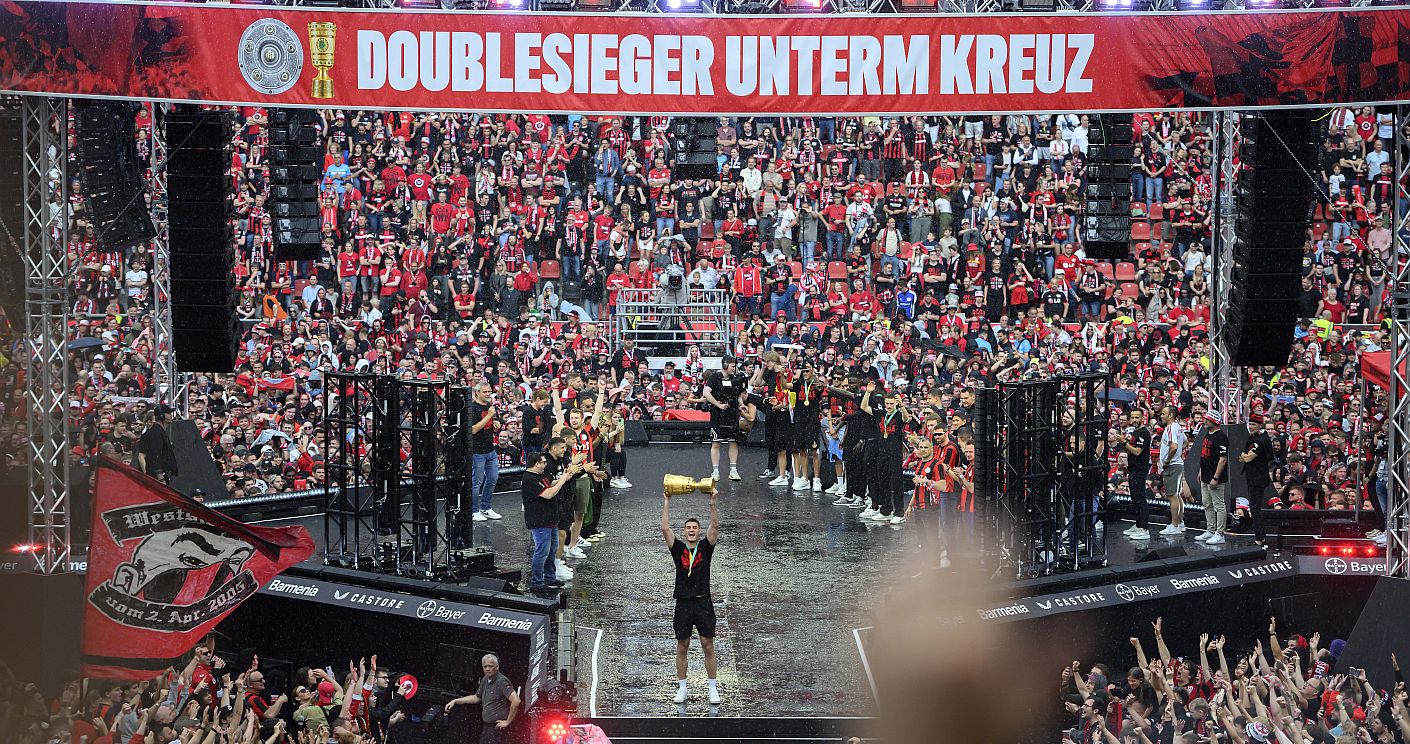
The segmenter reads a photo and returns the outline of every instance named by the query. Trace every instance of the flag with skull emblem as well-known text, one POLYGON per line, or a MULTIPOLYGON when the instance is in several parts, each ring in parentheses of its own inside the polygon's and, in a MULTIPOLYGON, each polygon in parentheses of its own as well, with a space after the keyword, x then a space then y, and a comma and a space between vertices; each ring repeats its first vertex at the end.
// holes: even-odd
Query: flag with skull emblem
POLYGON ((119 680, 147 680, 177 662, 231 611, 286 568, 311 556, 315 547, 309 532, 301 527, 272 528, 247 525, 214 510, 117 461, 104 458, 97 464, 93 493, 93 517, 87 573, 82 669, 84 677, 119 680))

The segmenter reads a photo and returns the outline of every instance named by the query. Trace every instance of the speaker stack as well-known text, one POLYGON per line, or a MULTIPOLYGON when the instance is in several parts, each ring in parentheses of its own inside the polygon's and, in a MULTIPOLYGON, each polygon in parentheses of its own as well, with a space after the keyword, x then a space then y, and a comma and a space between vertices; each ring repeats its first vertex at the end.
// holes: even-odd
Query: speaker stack
POLYGON ((1081 233, 1088 258, 1118 260, 1130 257, 1131 206, 1132 194, 1131 176, 1134 154, 1132 121, 1130 115, 1099 114, 1090 117, 1089 142, 1085 158, 1086 198, 1081 233))
POLYGON ((109 251, 121 250, 152 240, 156 234, 144 192, 143 177, 147 164, 139 160, 135 137, 136 104, 104 101, 77 101, 74 107, 75 140, 78 151, 79 176, 83 189, 83 199, 98 245, 109 251))
POLYGON ((309 261, 318 259, 321 251, 321 230, 318 199, 323 155, 319 147, 318 115, 316 111, 300 109, 272 109, 269 135, 270 139, 271 189, 269 209, 273 223, 275 260, 284 261, 309 261))
POLYGON ((705 117, 676 117, 672 122, 672 132, 674 136, 674 169, 681 179, 709 179, 715 177, 717 170, 717 140, 718 128, 716 119, 705 117))
POLYGON ((1309 175, 1314 171, 1318 153, 1318 129, 1308 113, 1297 111, 1271 111, 1244 119, 1238 155, 1243 166, 1236 181, 1236 199, 1234 259, 1226 336, 1232 364, 1239 366, 1281 366, 1286 364, 1291 350, 1301 288, 1304 247, 1314 201, 1314 186, 1309 175))
POLYGON ((231 161, 230 146, 233 118, 229 111, 204 111, 192 106, 178 106, 164 116, 166 141, 168 146, 167 176, 173 348, 177 369, 184 372, 233 372, 239 339, 234 278, 235 258, 230 233, 231 212, 227 194, 227 173, 231 161))

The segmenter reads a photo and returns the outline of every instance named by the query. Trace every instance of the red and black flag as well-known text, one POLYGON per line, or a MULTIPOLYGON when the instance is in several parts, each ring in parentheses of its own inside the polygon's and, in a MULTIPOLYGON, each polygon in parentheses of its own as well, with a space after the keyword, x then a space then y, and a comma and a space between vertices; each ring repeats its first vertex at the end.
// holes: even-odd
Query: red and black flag
POLYGON ((81 669, 84 677, 119 680, 147 680, 180 660, 225 616, 289 566, 308 558, 314 551, 313 539, 303 527, 270 528, 246 525, 184 496, 154 479, 112 459, 102 458, 97 465, 93 496, 93 516, 85 594, 86 600, 81 669))

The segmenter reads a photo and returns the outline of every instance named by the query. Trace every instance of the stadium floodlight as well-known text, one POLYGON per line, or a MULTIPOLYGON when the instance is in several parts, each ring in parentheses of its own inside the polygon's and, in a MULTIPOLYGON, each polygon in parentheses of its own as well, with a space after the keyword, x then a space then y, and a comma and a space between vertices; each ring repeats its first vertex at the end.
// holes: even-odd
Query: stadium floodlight
POLYGON ((783 9, 790 12, 803 13, 814 13, 821 12, 823 8, 823 4, 822 0, 782 0, 781 5, 783 9))
POLYGON ((1128 11, 1133 9, 1135 0, 1097 0, 1096 5, 1098 10, 1117 11, 1128 11))
POLYGON ((1056 11, 1057 4, 1055 0, 1015 0, 1015 9, 1024 12, 1046 12, 1051 13, 1056 11))
POLYGON ((1283 7, 1283 0, 1246 0, 1246 8, 1258 10, 1273 9, 1283 7))

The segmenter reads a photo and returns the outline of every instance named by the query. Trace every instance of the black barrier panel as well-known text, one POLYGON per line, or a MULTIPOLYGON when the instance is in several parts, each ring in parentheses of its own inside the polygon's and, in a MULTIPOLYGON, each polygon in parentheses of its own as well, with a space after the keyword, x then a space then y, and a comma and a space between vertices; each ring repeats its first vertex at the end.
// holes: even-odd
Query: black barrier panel
POLYGON ((296 665, 333 663, 335 670, 346 664, 346 657, 379 654, 379 665, 418 677, 423 691, 430 689, 453 695, 464 695, 470 690, 458 689, 466 678, 478 678, 478 657, 470 669, 456 668, 456 664, 437 659, 443 644, 495 653, 500 659, 502 669, 523 696, 525 709, 531 707, 550 676, 549 665, 550 616, 284 575, 275 579, 223 621, 219 631, 230 638, 227 648, 256 647, 262 655, 289 660, 296 665))

